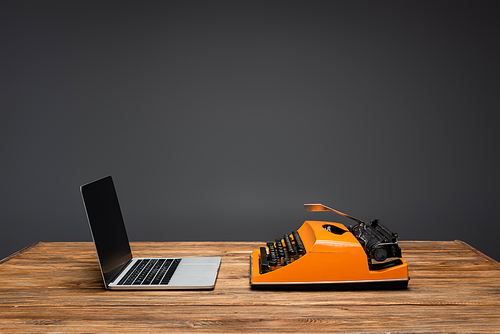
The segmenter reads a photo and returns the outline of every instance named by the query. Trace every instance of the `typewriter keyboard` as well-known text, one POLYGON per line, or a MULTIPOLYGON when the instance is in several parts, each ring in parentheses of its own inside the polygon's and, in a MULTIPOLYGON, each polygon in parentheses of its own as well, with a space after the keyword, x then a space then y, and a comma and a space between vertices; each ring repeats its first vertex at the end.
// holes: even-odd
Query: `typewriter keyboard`
POLYGON ((275 242, 268 242, 266 247, 260 247, 260 273, 262 274, 279 268, 288 265, 302 256, 305 255, 306 251, 298 232, 294 231, 290 234, 285 234, 282 239, 276 239, 275 242))

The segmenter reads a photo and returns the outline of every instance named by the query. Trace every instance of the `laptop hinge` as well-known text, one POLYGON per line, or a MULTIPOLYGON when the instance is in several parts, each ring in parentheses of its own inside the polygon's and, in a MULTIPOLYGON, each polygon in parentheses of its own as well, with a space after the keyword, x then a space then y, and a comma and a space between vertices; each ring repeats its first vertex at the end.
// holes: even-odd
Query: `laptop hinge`
POLYGON ((121 274, 129 265, 132 261, 132 259, 129 259, 122 267, 117 273, 110 281, 108 284, 108 285, 113 283, 121 274))

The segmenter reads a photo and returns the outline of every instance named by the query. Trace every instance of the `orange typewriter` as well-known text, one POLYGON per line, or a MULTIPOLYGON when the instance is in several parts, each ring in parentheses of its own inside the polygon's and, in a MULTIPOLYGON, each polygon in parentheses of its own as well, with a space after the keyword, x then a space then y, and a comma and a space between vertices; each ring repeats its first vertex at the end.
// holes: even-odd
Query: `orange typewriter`
POLYGON ((335 287, 351 287, 390 288, 399 289, 407 287, 409 279, 407 263, 401 256, 401 250, 397 242, 398 235, 375 220, 367 224, 360 220, 321 204, 305 204, 306 211, 332 211, 356 221, 356 225, 347 228, 341 223, 318 221, 307 221, 297 230, 285 235, 280 239, 267 243, 267 247, 261 247, 251 253, 250 283, 253 288, 310 287, 318 288, 335 287))

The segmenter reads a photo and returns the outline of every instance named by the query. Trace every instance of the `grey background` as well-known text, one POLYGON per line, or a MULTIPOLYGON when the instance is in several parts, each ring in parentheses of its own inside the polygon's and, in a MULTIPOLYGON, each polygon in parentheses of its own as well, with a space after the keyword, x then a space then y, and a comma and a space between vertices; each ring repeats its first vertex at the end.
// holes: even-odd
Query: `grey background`
POLYGON ((306 213, 301 204, 318 201, 366 221, 377 218, 400 234, 402 240, 463 240, 499 261, 498 237, 499 231, 498 125, 500 60, 498 2, 473 1, 308 1, 238 2, 201 1, 118 2, 88 1, 4 1, 0 2, 0 183, 1 258, 37 241, 91 241, 78 186, 109 174, 114 177, 130 240, 271 240, 299 227, 305 219, 351 222, 333 213, 306 213))

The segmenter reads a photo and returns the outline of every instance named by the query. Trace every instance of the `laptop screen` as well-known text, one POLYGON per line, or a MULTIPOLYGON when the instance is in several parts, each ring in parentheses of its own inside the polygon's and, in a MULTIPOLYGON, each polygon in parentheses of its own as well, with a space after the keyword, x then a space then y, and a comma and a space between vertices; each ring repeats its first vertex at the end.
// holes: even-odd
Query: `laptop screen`
POLYGON ((106 286, 122 269, 132 257, 131 251, 118 199, 111 176, 109 176, 81 186, 81 191, 90 227, 97 253, 103 276, 106 286))

